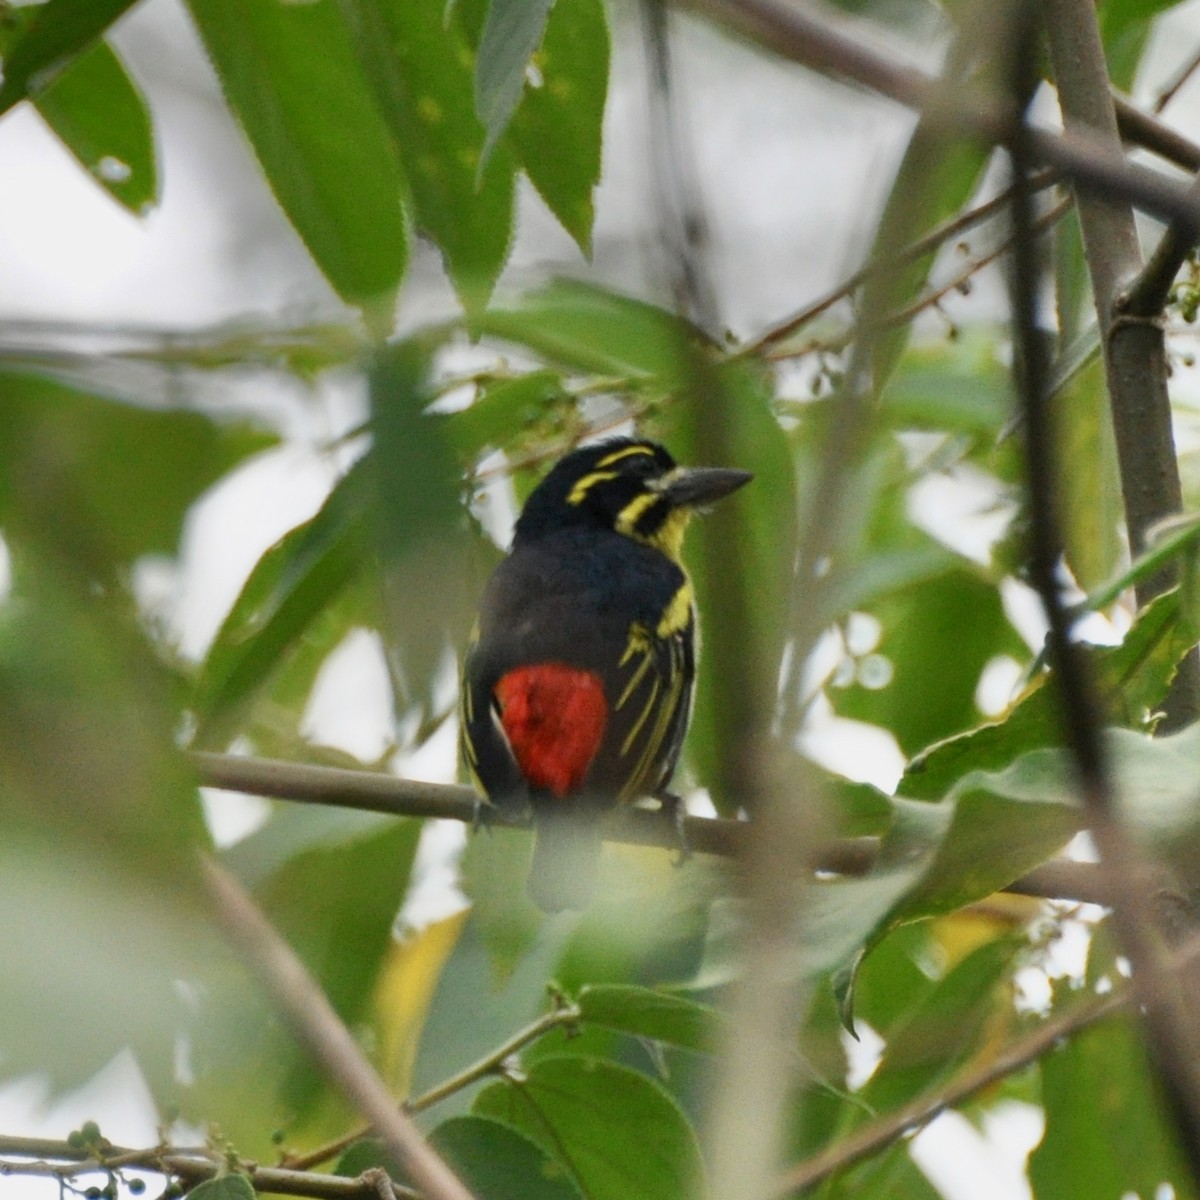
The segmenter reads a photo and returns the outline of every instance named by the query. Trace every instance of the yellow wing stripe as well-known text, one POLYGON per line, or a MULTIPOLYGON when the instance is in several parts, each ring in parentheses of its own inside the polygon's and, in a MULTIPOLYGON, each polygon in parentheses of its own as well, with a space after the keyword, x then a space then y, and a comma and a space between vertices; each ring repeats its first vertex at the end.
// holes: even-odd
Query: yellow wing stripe
POLYGON ((665 609, 656 628, 656 633, 659 638, 666 639, 684 631, 693 620, 693 591, 690 579, 685 576, 684 581, 677 590, 665 609))
MULTIPOLYGON (((652 677, 650 690, 645 704, 637 719, 624 740, 619 754, 623 757, 628 754, 634 742, 650 714, 652 710, 660 688, 660 678, 656 675, 652 677)), ((630 778, 636 778, 637 772, 630 778)))
POLYGON ((633 673, 615 706, 615 711, 620 711, 641 682, 652 663, 652 655, 648 649, 644 652, 642 660, 633 673))

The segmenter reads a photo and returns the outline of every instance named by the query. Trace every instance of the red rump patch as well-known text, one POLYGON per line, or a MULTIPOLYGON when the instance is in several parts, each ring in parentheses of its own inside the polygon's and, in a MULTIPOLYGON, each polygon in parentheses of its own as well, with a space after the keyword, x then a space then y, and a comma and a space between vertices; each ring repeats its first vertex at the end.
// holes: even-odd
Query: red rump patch
POLYGON ((608 711, 602 680, 597 674, 558 663, 548 662, 511 670, 500 679, 494 690, 501 707, 501 723, 522 773, 531 785, 562 797, 580 787, 603 738, 608 711))

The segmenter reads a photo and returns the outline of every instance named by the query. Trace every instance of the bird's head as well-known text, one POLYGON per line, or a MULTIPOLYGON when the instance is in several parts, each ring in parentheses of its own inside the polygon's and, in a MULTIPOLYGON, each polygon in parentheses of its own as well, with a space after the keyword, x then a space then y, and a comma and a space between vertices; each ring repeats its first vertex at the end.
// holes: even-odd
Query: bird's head
POLYGON ((729 468, 680 468, 666 449, 655 442, 621 437, 585 446, 563 457, 529 496, 515 529, 518 542, 569 528, 594 526, 613 530, 656 548, 678 562, 685 528, 692 512, 733 492, 752 478, 751 472, 729 468))

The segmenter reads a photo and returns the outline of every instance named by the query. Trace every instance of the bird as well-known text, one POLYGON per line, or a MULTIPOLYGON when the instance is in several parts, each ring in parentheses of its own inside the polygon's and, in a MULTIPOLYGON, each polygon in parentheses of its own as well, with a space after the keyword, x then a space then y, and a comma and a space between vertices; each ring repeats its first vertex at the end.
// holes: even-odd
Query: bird
POLYGON ((480 801, 478 823, 486 823, 491 807, 529 814, 536 832, 528 883, 529 897, 547 913, 588 907, 594 892, 601 849, 601 817, 609 808, 653 797, 682 824, 681 802, 668 790, 689 721, 696 668, 697 626, 692 585, 681 556, 685 529, 692 513, 740 489, 753 475, 736 468, 681 468, 663 445, 639 438, 622 436, 584 445, 563 456, 529 495, 516 523, 510 551, 486 582, 463 664, 460 695, 460 750, 480 801))

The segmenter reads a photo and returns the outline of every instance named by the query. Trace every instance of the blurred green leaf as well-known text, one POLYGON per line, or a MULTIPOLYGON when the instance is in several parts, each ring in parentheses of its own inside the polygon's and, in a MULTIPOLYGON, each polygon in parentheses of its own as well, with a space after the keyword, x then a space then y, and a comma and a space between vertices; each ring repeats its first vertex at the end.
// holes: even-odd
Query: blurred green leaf
MULTIPOLYGON (((581 1194, 563 1167, 523 1134, 503 1123, 481 1116, 461 1116, 452 1118, 435 1127, 429 1135, 429 1144, 448 1164, 473 1194, 491 1200, 580 1200, 581 1194)), ((384 1167, 396 1182, 407 1182, 411 1178, 403 1166, 390 1158, 379 1140, 364 1140, 351 1147, 338 1163, 337 1174, 354 1177, 373 1166, 384 1167)))
POLYGON ((719 814, 735 814, 744 799, 746 738, 755 735, 774 708, 777 682, 789 625, 798 534, 795 465, 788 438, 771 409, 771 384, 756 370, 734 362, 710 378, 698 371, 695 385, 715 388, 721 396, 720 447, 728 462, 707 462, 706 409, 697 404, 675 403, 663 414, 662 429, 680 461, 688 465, 733 466, 754 472, 754 480, 693 525, 685 556, 694 581, 703 641, 686 759, 701 783, 708 787, 719 814))
POLYGON ((1008 983, 1026 943, 1024 938, 1001 937, 983 944, 952 969, 904 1013, 904 1017, 887 1031, 887 1042, 876 1071, 862 1089, 860 1098, 868 1108, 855 1107, 859 1113, 891 1111, 945 1080, 992 1041, 999 1046, 994 1019, 1006 1008, 1009 1000, 1008 983))
POLYGON ((490 1117, 524 1133, 556 1161, 568 1158, 569 1168, 582 1192, 592 1200, 668 1200, 695 1195, 703 1172, 699 1140, 676 1103, 659 1084, 635 1071, 603 1060, 572 1057, 542 1058, 521 1081, 492 1084, 477 1096, 473 1110, 476 1115, 490 1117))
MULTIPOLYGON (((343 822, 318 842, 294 839, 301 849, 268 874, 264 868, 280 860, 286 841, 263 834, 227 858, 255 882, 254 891, 269 918, 302 958, 344 1021, 370 1041, 373 993, 391 945, 395 919, 406 892, 422 823, 354 814, 359 820, 343 822)), ((180 1094, 186 1116, 215 1121, 247 1157, 269 1155, 271 1129, 282 1125, 298 1142, 311 1144, 339 1134, 356 1119, 342 1095, 331 1090, 307 1049, 297 1043, 256 983, 240 970, 200 973, 203 1000, 189 1034, 194 1084, 180 1094)))
POLYGON ((27 536, 57 547, 80 565, 98 557, 125 563, 146 554, 176 554, 187 509, 201 494, 240 461, 275 442, 275 435, 243 424, 223 424, 195 411, 147 409, 31 374, 0 372, 4 401, 0 409, 0 459, 7 467, 0 475, 0 522, 10 534, 16 521, 27 536))
POLYGON ((372 483, 377 497, 376 544, 380 554, 387 622, 386 633, 394 688, 401 704, 432 712, 436 688, 457 647, 464 646, 475 615, 476 590, 472 567, 481 552, 477 533, 466 516, 461 472, 454 454, 451 417, 426 411, 438 394, 431 380, 430 346, 414 340, 392 344, 378 351, 368 372, 374 445, 371 460, 372 483))
POLYGON ((581 1020, 624 1033, 699 1052, 712 1052, 716 1047, 721 1028, 721 1017, 717 1010, 671 994, 642 987, 612 984, 584 987, 578 998, 581 1020))
MULTIPOLYGON (((939 121, 932 116, 917 123, 894 181, 876 233, 871 258, 884 263, 927 231, 954 214, 969 200, 988 161, 989 151, 982 145, 947 136, 939 121)), ((868 321, 881 320, 908 309, 924 288, 936 255, 931 253, 905 265, 893 267, 873 277, 863 286, 858 308, 868 321)), ((911 328, 911 319, 874 336, 871 367, 874 388, 886 396, 886 386, 908 341, 911 328)), ((948 79, 969 74, 971 63, 979 53, 977 29, 967 28, 960 32, 950 51, 945 73, 948 79)))
POLYGON ((235 732, 251 700, 267 686, 317 620, 336 602, 362 567, 370 548, 370 508, 374 469, 369 451, 337 484, 315 517, 295 528, 267 550, 256 565, 214 639, 198 676, 194 703, 198 724, 194 742, 199 747, 224 746, 235 732))
POLYGON ((247 1177, 240 1174, 232 1174, 204 1181, 188 1191, 191 1200, 254 1200, 255 1190, 247 1177))
POLYGON ((73 0, 49 0, 33 11, 18 37, 8 45, 3 58, 3 80, 0 84, 0 115, 22 99, 36 97, 80 55, 86 51, 123 13, 133 6, 135 0, 91 0, 85 5, 73 0))
POLYGON ((569 402, 560 372, 541 368, 516 378, 496 381, 482 385, 478 396, 471 405, 452 414, 449 423, 449 435, 459 455, 465 460, 474 461, 487 448, 502 448, 519 436, 525 428, 569 402))
MULTIPOLYGON (((443 970, 421 1036, 412 1075, 411 1094, 418 1095, 485 1056, 546 1010, 547 980, 554 976, 554 965, 570 932, 570 921, 544 921, 536 941, 509 973, 502 975, 495 969, 480 928, 472 915, 443 970)), ((439 1115, 465 1112, 473 1093, 465 1089, 438 1105, 439 1115)), ((557 1032, 542 1040, 561 1049, 565 1035, 557 1032)), ((511 883, 513 891, 524 888, 523 875, 511 883)))
POLYGON ((390 131, 392 143, 403 165, 414 224, 439 246, 458 296, 469 313, 477 313, 486 303, 506 259, 513 231, 516 166, 505 146, 497 146, 483 167, 484 131, 473 109, 475 60, 456 22, 447 21, 444 0, 409 0, 405 3, 389 3, 385 0, 340 0, 341 11, 353 37, 361 68, 390 131))
POLYGON ((997 588, 973 565, 959 559, 948 572, 883 596, 868 610, 882 625, 879 641, 869 652, 857 655, 855 675, 843 687, 833 683, 826 691, 838 715, 875 724, 891 731, 907 757, 940 739, 975 725, 980 717, 974 698, 983 669, 998 654, 1023 656, 1026 648, 1006 617, 997 588), (949 629, 954 631, 952 645, 940 643, 949 629), (931 654, 938 656, 936 666, 931 666, 931 654))
MULTIPOLYGON (((1147 728, 1193 638, 1189 627, 1179 619, 1178 593, 1173 591, 1154 599, 1141 613, 1119 647, 1084 646, 1083 650, 1091 665, 1094 682, 1099 691, 1108 722, 1136 729, 1147 728)), ((947 794, 960 776, 978 769, 999 769, 1031 749, 1058 744, 1060 737, 1058 702, 1053 686, 1044 675, 1037 676, 1002 721, 987 724, 934 745, 911 761, 898 789, 908 798, 937 799, 947 794)))
POLYGON ((1194 1195, 1193 1180, 1171 1132, 1174 1122, 1154 1080, 1134 1017, 1121 1015, 1062 1040, 1039 1059, 1045 1125, 1044 1136, 1029 1158, 1029 1178, 1036 1200, 1121 1200, 1126 1196, 1194 1195))
POLYGON ((609 74, 609 32, 602 0, 557 0, 550 13, 540 51, 533 57, 541 85, 528 84, 510 127, 510 137, 519 152, 524 169, 545 202, 586 256, 590 254, 594 215, 593 194, 601 175, 603 122, 609 74))
POLYGON ((516 307, 489 310, 476 320, 478 331, 528 347, 550 361, 570 370, 618 375, 651 376, 665 381, 664 386, 672 390, 682 378, 685 348, 699 336, 690 326, 659 307, 622 297, 596 287, 561 281, 524 296, 516 307))
POLYGON ((397 152, 364 78, 345 24, 332 2, 286 4, 275 0, 189 0, 188 8, 202 36, 228 100, 248 136, 277 200, 332 286, 349 303, 368 306, 368 317, 383 330, 390 330, 390 307, 408 262, 408 236, 402 201, 404 179, 397 152))
POLYGON ((1131 92, 1146 48, 1154 18, 1180 4, 1182 0, 1106 0, 1098 6, 1098 17, 1112 84, 1116 88, 1125 93, 1131 92))
POLYGON ((119 203, 136 215, 142 215, 158 201, 158 184, 151 113, 141 92, 107 42, 99 42, 76 60, 33 101, 39 113, 94 180, 119 203))
POLYGON ((1104 582, 1117 570, 1125 554, 1124 515, 1115 441, 1108 406, 1103 364, 1098 356, 1058 392, 1051 410, 1055 426, 1057 507, 1069 565, 1080 587, 1087 592, 1104 582))
POLYGON ((485 167, 492 150, 507 128, 524 89, 527 68, 534 52, 540 44, 554 0, 490 0, 478 50, 475 71, 475 104, 477 114, 487 133, 480 163, 485 167))
POLYGON ((497 982, 506 980, 521 960, 522 956, 533 947, 546 918, 529 897, 525 884, 530 868, 532 837, 531 832, 499 828, 489 829, 471 838, 460 862, 461 886, 472 903, 472 923, 487 950, 497 982))
POLYGON ((898 429, 964 433, 978 439, 994 440, 1013 410, 1011 376, 996 354, 996 339, 990 332, 985 336, 963 335, 952 341, 912 346, 902 355, 882 400, 882 417, 898 429))

